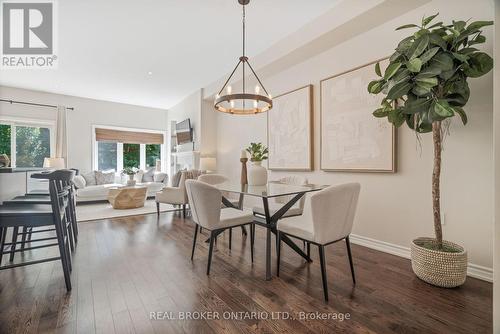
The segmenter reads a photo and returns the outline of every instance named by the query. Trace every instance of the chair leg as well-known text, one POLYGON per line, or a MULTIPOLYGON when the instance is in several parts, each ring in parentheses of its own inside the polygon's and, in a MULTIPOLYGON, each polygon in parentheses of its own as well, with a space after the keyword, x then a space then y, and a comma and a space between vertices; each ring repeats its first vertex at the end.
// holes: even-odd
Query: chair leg
POLYGON ((278 231, 276 236, 277 238, 278 243, 277 246, 277 270, 276 274, 278 278, 279 277, 280 269, 281 251, 281 232, 278 231))
POLYGON ((160 214, 160 203, 158 202, 156 202, 156 208, 158 217, 160 214))
POLYGON ((353 284, 355 285, 356 283, 354 267, 352 257, 350 243, 349 237, 345 237, 347 238, 345 239, 347 248, 348 255, 350 266, 352 276, 353 284))
POLYGON ((251 240, 250 244, 251 250, 251 261, 253 264, 254 260, 254 249, 255 231, 255 227, 253 223, 251 224, 250 225, 250 236, 251 240))
POLYGON ((63 232, 62 226, 58 226, 58 224, 56 224, 56 234, 58 241, 59 250, 61 261, 66 286, 68 293, 72 288, 70 276, 70 268, 69 268, 67 252, 65 245, 64 230, 63 232))
POLYGON ((12 242, 10 251, 10 256, 9 261, 12 262, 14 261, 15 250, 17 245, 18 233, 19 227, 14 227, 12 237, 12 242))
POLYGON ((308 241, 306 245, 306 249, 307 257, 311 258, 310 257, 310 244, 308 241))
POLYGON ((1 264, 1 263, 4 251, 4 247, 6 237, 7 227, 0 227, 0 266, 1 264))
POLYGON ((185 220, 186 216, 186 206, 184 203, 182 206, 182 211, 183 217, 185 220))
MULTIPOLYGON (((195 233, 194 235, 192 249, 191 260, 193 260, 194 256, 195 247, 197 238, 198 229, 198 225, 196 223, 195 225, 195 233)), ((201 230, 201 227, 200 228, 201 230)))
POLYGON ((212 258, 213 250, 215 235, 215 231, 211 231, 210 236, 210 242, 208 259, 207 268, 207 273, 205 274, 209 275, 210 274, 210 270, 212 258))
POLYGON ((27 236, 28 230, 28 228, 27 227, 23 227, 22 233, 22 237, 21 250, 24 250, 27 236))
POLYGON ((321 267, 321 278, 323 282, 323 293, 325 296, 325 301, 328 301, 328 283, 326 277, 326 270, 325 251, 325 246, 321 245, 318 245, 319 253, 319 259, 321 267))
POLYGON ((232 246, 232 228, 229 228, 229 250, 231 250, 232 246))
POLYGON ((72 227, 72 223, 70 222, 64 224, 67 226, 67 235, 69 242, 72 254, 75 250, 74 243, 74 236, 72 227))

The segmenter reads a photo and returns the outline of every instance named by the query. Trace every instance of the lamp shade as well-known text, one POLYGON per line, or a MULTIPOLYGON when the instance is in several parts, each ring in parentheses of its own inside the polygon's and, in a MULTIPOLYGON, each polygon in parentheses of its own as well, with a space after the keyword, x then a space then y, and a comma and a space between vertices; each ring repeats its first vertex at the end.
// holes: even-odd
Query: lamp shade
POLYGON ((65 167, 65 162, 64 158, 44 158, 43 168, 59 169, 64 169, 65 167))
POLYGON ((204 171, 216 171, 216 158, 212 157, 201 157, 200 160, 200 169, 204 171))

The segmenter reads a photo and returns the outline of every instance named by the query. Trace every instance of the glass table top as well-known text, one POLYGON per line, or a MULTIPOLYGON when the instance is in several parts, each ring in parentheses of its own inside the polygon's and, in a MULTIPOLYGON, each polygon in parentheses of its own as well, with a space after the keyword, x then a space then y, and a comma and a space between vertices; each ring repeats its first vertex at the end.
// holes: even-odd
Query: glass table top
POLYGON ((258 197, 267 197, 267 198, 283 196, 318 191, 328 187, 328 185, 321 185, 311 184, 299 186, 300 185, 292 185, 276 182, 270 182, 262 186, 254 186, 242 185, 238 183, 226 182, 214 186, 222 191, 258 197))

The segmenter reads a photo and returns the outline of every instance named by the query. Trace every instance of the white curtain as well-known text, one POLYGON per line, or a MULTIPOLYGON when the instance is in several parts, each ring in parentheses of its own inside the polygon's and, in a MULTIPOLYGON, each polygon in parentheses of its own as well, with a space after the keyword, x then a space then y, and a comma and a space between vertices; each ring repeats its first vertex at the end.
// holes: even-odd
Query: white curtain
POLYGON ((57 108, 56 127, 57 125, 56 134, 56 147, 55 158, 63 158, 65 162, 66 168, 68 164, 67 158, 68 154, 67 143, 67 126, 66 122, 67 116, 67 110, 65 106, 58 106, 57 108))

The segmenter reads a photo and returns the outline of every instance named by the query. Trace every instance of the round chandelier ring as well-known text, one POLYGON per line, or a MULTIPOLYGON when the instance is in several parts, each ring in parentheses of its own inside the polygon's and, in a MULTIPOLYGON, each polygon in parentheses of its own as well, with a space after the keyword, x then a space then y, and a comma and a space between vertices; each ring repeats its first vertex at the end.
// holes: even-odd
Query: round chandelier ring
POLYGON ((214 102, 214 106, 216 110, 221 112, 233 114, 255 114, 265 112, 271 109, 273 105, 272 99, 267 96, 258 94, 244 93, 237 93, 235 94, 230 94, 221 96, 217 98, 214 102), (221 104, 225 102, 237 101, 240 100, 249 100, 267 103, 264 107, 258 108, 247 109, 227 108, 222 107, 221 104))

